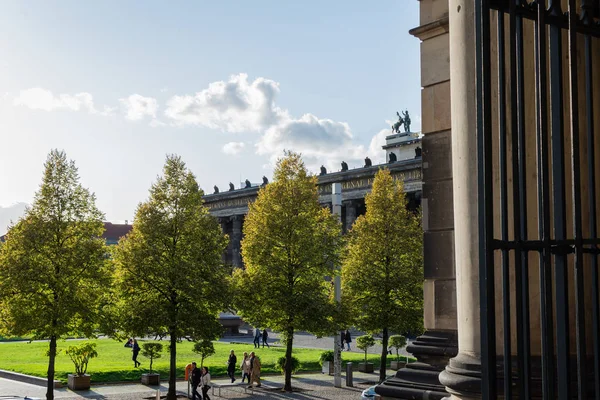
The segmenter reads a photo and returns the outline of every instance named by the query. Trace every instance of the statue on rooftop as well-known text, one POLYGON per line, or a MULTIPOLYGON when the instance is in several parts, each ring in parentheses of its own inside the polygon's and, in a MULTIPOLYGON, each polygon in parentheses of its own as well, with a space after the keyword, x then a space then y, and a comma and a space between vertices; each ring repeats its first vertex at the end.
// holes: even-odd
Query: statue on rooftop
POLYGON ((415 158, 422 157, 422 149, 420 147, 416 147, 418 148, 415 148, 415 158))
POLYGON ((264 186, 268 184, 269 182, 267 177, 265 176, 263 176, 262 179, 263 181, 262 186, 264 186))
POLYGON ((403 113, 403 117, 405 132, 410 132, 410 128, 411 120, 407 109, 403 113))
POLYGON ((247 178, 245 181, 245 188, 251 188, 251 183, 247 178))
POLYGON ((397 157, 395 153, 391 152, 389 155, 389 163, 393 163, 397 161, 397 157))
POLYGON ((326 175, 327 173, 327 169, 322 165, 320 168, 320 175, 326 175))
POLYGON ((234 185, 234 184, 230 182, 229 185, 229 191, 233 191, 235 190, 234 185))
POLYGON ((367 156, 364 161, 365 161, 365 163, 364 167, 368 167, 372 166, 372 162, 370 158, 367 156))
POLYGON ((218 194, 219 193, 219 189, 218 186, 215 185, 214 188, 214 194, 218 194))
POLYGON ((400 133, 400 128, 403 124, 404 126, 404 120, 401 115, 397 112, 396 114, 397 114, 399 120, 395 123, 392 126, 392 132, 395 133, 400 133))
POLYGON ((340 170, 343 172, 348 170, 348 164, 344 161, 342 161, 341 166, 342 169, 340 170))

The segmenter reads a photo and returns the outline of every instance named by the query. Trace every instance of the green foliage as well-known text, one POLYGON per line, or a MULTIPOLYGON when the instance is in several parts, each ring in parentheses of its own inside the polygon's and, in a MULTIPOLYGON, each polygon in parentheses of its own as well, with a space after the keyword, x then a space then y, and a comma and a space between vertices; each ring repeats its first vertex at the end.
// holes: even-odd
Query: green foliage
MULTIPOLYGON (((342 265, 342 303, 346 309, 347 314, 353 317, 352 324, 365 332, 382 332, 382 365, 386 364, 388 331, 418 334, 423 330, 423 233, 420 224, 420 215, 407 211, 407 202, 401 180, 394 181, 388 169, 380 169, 375 177, 371 193, 365 197, 366 214, 356 220, 349 234, 342 265)), ((381 380, 385 379, 385 368, 380 371, 381 380)))
POLYGON ((143 356, 150 359, 149 372, 152 373, 153 360, 161 358, 161 353, 163 350, 163 344, 156 342, 142 343, 141 354, 143 356))
POLYGON ((78 345, 73 346, 69 346, 65 353, 68 355, 75 366, 75 370, 76 374, 81 376, 85 374, 87 370, 89 360, 98 356, 96 349, 96 344, 89 342, 85 342, 78 345))
POLYGON ((196 342, 193 347, 193 351, 201 356, 201 363, 200 367, 202 368, 205 359, 215 354, 215 350, 213 342, 206 339, 200 342, 196 342))
POLYGON ((111 269, 106 257, 107 249, 101 236, 104 230, 103 215, 96 206, 94 194, 80 185, 77 169, 73 161, 69 161, 63 151, 52 150, 48 156, 41 185, 34 198, 33 204, 16 224, 10 228, 6 242, 0 249, 0 333, 7 336, 26 336, 32 339, 50 339, 48 367, 48 398, 53 398, 53 393, 50 389, 54 375, 54 365, 57 339, 70 336, 81 337, 92 337, 100 317, 102 306, 106 303, 110 285, 111 269))
POLYGON ((321 352, 319 360, 321 366, 325 362, 333 362, 334 360, 334 352, 330 350, 329 350, 321 352))
POLYGON ((406 337, 402 335, 391 335, 389 339, 389 347, 395 348, 396 356, 396 361, 400 361, 399 352, 400 349, 406 346, 407 342, 406 337))
MULTIPOLYGON (((118 288, 115 298, 119 299, 118 303, 112 306, 111 312, 120 330, 135 336, 157 335, 170 337, 170 357, 174 360, 176 356, 176 343, 183 338, 194 340, 217 337, 222 329, 218 321, 218 313, 229 305, 229 269, 222 264, 221 256, 227 245, 228 240, 216 219, 210 215, 202 200, 203 192, 199 187, 195 177, 187 168, 179 156, 168 156, 162 174, 151 187, 149 199, 138 206, 132 230, 118 245, 114 253, 117 268, 118 288)), ((175 399, 175 369, 169 373, 168 399, 175 399)))
MULTIPOLYGON (((235 306, 245 321, 257 326, 267 326, 282 333, 285 337, 288 354, 291 358, 294 330, 299 329, 317 334, 330 333, 335 330, 333 317, 336 309, 331 286, 323 277, 335 275, 334 266, 337 260, 340 243, 340 225, 327 208, 320 206, 315 176, 309 175, 299 155, 288 151, 285 157, 279 160, 275 169, 273 182, 260 189, 257 200, 250 204, 243 228, 242 253, 246 268, 234 271, 235 306)), ((285 390, 291 390, 291 370, 287 369, 285 379, 285 390)))
MULTIPOLYGON (((276 366, 281 372, 283 374, 285 374, 286 368, 286 358, 287 357, 283 356, 277 359, 276 366)), ((292 374, 294 374, 299 370, 300 366, 300 362, 297 357, 293 356, 291 358, 292 362, 291 363, 291 368, 292 374)))
POLYGON ((360 349, 364 351, 365 355, 364 361, 366 364, 367 360, 367 352, 369 348, 375 345, 375 340, 372 335, 363 335, 356 338, 357 347, 360 349))

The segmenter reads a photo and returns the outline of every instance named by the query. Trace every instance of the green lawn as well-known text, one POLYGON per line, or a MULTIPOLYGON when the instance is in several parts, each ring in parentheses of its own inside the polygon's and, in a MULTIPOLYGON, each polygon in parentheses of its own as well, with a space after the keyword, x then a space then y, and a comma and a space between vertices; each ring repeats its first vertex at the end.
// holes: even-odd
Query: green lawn
MULTIPOLYGON (((139 355, 138 359, 142 364, 140 368, 134 368, 131 359, 132 353, 130 348, 124 348, 123 343, 108 339, 89 340, 97 344, 98 357, 91 360, 88 367, 88 371, 94 382, 139 381, 141 373, 148 372, 149 360, 139 355)), ((0 369, 8 370, 43 377, 47 375, 48 359, 44 354, 48 346, 48 342, 1 342, 0 347, 0 369)), ((214 342, 216 353, 204 361, 209 368, 213 377, 226 375, 226 363, 230 349, 234 349, 238 359, 238 365, 244 351, 253 351, 253 345, 233 344, 214 342)), ((294 355, 299 359, 301 366, 300 371, 320 371, 320 366, 318 361, 322 350, 298 348, 294 350, 294 355)), ((182 342, 177 345, 177 376, 183 379, 185 365, 193 361, 200 363, 200 357, 192 351, 192 342, 182 342)), ((276 360, 285 355, 285 349, 281 347, 260 348, 256 353, 261 359, 263 373, 279 372, 274 367, 276 360)), ((74 367, 68 356, 62 351, 58 354, 56 361, 56 379, 66 382, 67 374, 74 372, 74 367)), ((162 378, 168 377, 169 354, 164 350, 161 358, 153 362, 153 369, 160 373, 162 378)), ((361 362, 365 356, 360 353, 344 352, 342 356, 344 361, 361 362)), ((58 342, 58 350, 63 350, 79 341, 70 340, 58 342)), ((379 357, 375 355, 369 355, 369 361, 379 365, 379 357)), ((165 341, 165 349, 169 344, 165 341)))

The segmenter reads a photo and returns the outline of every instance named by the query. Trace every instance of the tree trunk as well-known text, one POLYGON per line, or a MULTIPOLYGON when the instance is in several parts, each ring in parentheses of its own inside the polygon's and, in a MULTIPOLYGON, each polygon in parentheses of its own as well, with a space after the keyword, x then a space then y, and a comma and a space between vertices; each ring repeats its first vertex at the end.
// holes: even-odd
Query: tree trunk
POLYGON ((386 376, 386 368, 388 348, 388 340, 389 336, 388 332, 388 328, 387 327, 383 329, 382 342, 381 364, 380 369, 380 374, 379 383, 381 383, 385 380, 386 376))
POLYGON ((175 329, 170 329, 170 365, 169 382, 169 386, 167 396, 167 400, 176 400, 176 338, 176 334, 175 329))
POLYGON ((57 344, 57 340, 55 335, 50 338, 49 351, 49 362, 47 374, 47 387, 46 400, 54 400, 54 385, 55 367, 55 363, 57 344))
POLYGON ((289 327, 287 332, 286 349, 286 353, 285 376, 284 391, 292 391, 291 379, 292 373, 292 359, 293 339, 294 329, 289 327))

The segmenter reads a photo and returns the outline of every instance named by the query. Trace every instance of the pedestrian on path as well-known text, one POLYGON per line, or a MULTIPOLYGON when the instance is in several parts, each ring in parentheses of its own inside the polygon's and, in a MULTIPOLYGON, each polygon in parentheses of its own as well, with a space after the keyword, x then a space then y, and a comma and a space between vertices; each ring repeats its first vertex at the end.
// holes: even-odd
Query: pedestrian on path
POLYGON ((230 352, 229 358, 227 364, 227 373, 230 379, 231 379, 231 383, 234 383, 236 379, 235 378, 235 371, 237 363, 237 358, 235 354, 233 348, 230 352))
POLYGON ((240 368, 242 372, 242 384, 247 379, 248 383, 250 383, 250 367, 248 353, 244 351, 243 355, 243 359, 240 368))
POLYGON ((202 368, 201 387, 203 398, 203 400, 210 400, 210 398, 208 394, 208 390, 211 388, 210 383, 211 376, 207 367, 202 368))
POLYGON ((200 386, 202 374, 201 376, 201 370, 197 368, 197 366, 196 362, 192 362, 192 366, 193 368, 191 372, 192 394, 192 400, 196 400, 196 398, 200 399, 201 400, 201 396, 197 391, 199 384, 200 386))
POLYGON ((347 345, 347 351, 349 351, 351 350, 350 345, 351 341, 352 343, 350 331, 347 329, 345 332, 344 338, 347 345))
POLYGON ((253 383, 255 382, 257 383, 257 387, 261 387, 260 377, 261 367, 260 360, 255 354, 255 352, 251 352, 249 360, 250 372, 250 383, 248 388, 252 388, 253 383))
POLYGON ((261 332, 259 328, 255 328, 254 341, 253 340, 254 346, 254 348, 260 348, 260 346, 261 332))
POLYGON ((344 349, 345 335, 345 333, 342 329, 341 334, 341 351, 345 350, 344 349))
POLYGON ((134 361, 134 368, 138 368, 137 367, 142 364, 136 360, 140 351, 140 347, 136 339, 133 339, 132 350, 133 355, 132 357, 132 361, 134 361))
POLYGON ((268 337, 268 334, 266 329, 263 329, 262 336, 262 346, 264 350, 265 344, 266 344, 269 349, 270 347, 267 341, 268 337))

